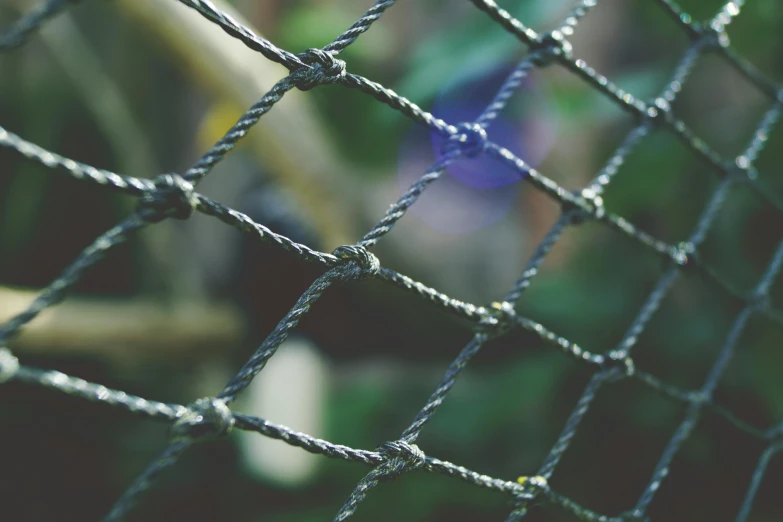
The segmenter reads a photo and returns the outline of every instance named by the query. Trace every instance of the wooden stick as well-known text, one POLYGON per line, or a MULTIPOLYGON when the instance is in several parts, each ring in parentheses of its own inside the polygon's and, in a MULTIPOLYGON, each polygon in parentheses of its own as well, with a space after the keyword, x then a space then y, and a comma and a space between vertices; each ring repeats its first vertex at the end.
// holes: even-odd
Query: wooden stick
MULTIPOLYGON (((244 327, 240 312, 235 307, 225 304, 214 305, 194 302, 175 302, 167 304, 146 299, 122 300, 72 297, 60 304, 44 311, 9 342, 9 347, 21 355, 73 356, 86 355, 105 358, 111 362, 134 363, 190 357, 197 353, 232 351, 239 347, 243 338, 244 327)), ((39 295, 37 290, 0 288, 0 324, 22 311, 39 295)))

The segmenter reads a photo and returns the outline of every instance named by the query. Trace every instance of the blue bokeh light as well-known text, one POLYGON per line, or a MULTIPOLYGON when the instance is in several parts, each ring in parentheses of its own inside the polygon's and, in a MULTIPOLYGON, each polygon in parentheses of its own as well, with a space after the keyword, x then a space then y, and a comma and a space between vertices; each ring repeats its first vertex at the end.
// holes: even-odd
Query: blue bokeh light
MULTIPOLYGON (((410 211, 429 227, 444 233, 459 234, 468 233, 485 227, 503 218, 518 199, 522 174, 487 154, 473 157, 463 157, 448 167, 442 178, 422 195, 420 200, 410 211)), ((509 106, 490 123, 487 130, 489 140, 508 149, 534 167, 546 157, 555 139, 555 124, 546 116, 551 104, 540 79, 530 74, 522 83, 510 101, 509 106)), ((473 70, 449 82, 437 95, 430 110, 436 116, 453 125, 477 120, 513 68, 507 65, 496 65, 473 70)), ((436 131, 417 126, 406 137, 401 146, 398 165, 400 188, 404 191, 427 169, 443 156, 447 139, 436 131)))

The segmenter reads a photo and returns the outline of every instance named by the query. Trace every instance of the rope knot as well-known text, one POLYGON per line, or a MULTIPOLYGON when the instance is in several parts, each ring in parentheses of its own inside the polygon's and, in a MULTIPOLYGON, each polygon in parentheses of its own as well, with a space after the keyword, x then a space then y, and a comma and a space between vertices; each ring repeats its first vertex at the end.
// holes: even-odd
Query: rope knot
POLYGON ((7 382, 13 379, 19 369, 19 360, 13 355, 11 351, 6 348, 0 348, 0 384, 7 382))
POLYGON ((354 261, 360 272, 357 277, 361 279, 372 277, 380 271, 380 263, 377 257, 370 252, 365 247, 358 245, 344 245, 335 249, 331 254, 340 259, 347 261, 354 261))
POLYGON ((512 304, 506 301, 501 302, 493 302, 481 318, 479 324, 496 336, 502 335, 512 328, 516 320, 516 312, 512 304))
POLYGON ((610 351, 602 360, 602 366, 605 368, 610 368, 619 370, 623 376, 631 377, 636 371, 633 359, 629 356, 627 350, 618 350, 610 351))
POLYGON ((603 199, 601 196, 601 187, 594 185, 583 189, 577 194, 573 194, 573 198, 563 201, 561 205, 563 214, 570 213, 570 218, 569 220, 572 225, 579 225, 591 219, 601 219, 605 216, 606 212, 603 199))
POLYGON ((541 67, 549 65, 556 59, 560 57, 570 60, 573 58, 573 49, 571 43, 566 40, 564 36, 560 31, 555 30, 539 37, 537 42, 533 46, 531 50, 539 55, 532 61, 537 65, 541 67))
POLYGON ((768 292, 764 291, 755 291, 748 296, 747 301, 748 305, 755 311, 765 311, 769 310, 772 306, 772 300, 768 292))
POLYGON ((384 442, 377 450, 382 456, 386 457, 386 462, 390 462, 396 464, 384 478, 387 479, 392 479, 404 472, 422 467, 426 461, 426 456, 422 450, 415 444, 411 444, 403 440, 384 442), (397 458, 399 462, 391 462, 397 458))
POLYGON ((730 18, 720 16, 717 17, 707 24, 693 24, 697 30, 705 40, 708 47, 719 48, 728 48, 731 44, 730 39, 724 27, 730 22, 730 18))
POLYGON ((144 194, 139 201, 139 210, 149 209, 153 212, 145 216, 148 221, 157 222, 170 217, 178 219, 188 219, 195 211, 199 203, 194 187, 191 183, 176 173, 168 173, 157 177, 153 182, 156 189, 144 194))
POLYGON ((752 163, 752 161, 747 155, 739 155, 735 160, 733 164, 731 163, 727 164, 726 169, 732 175, 741 182, 746 181, 752 182, 758 179, 758 172, 752 163))
POLYGON ((336 58, 333 52, 328 52, 321 49, 313 48, 300 53, 297 57, 307 66, 295 69, 292 73, 292 79, 295 86, 302 91, 307 91, 320 84, 335 83, 340 81, 346 74, 346 63, 336 58))
POLYGON ((701 405, 707 403, 710 399, 710 395, 706 392, 702 390, 694 391, 687 394, 688 399, 694 404, 701 405))
POLYGON ((480 155, 485 151, 487 144, 487 133, 482 125, 475 123, 467 123, 463 122, 456 126, 457 131, 449 137, 446 142, 445 151, 452 149, 457 149, 465 156, 470 158, 480 155))
POLYGON ((177 420, 171 427, 170 435, 173 440, 187 439, 192 440, 207 440, 219 438, 228 434, 234 425, 235 420, 231 411, 222 399, 208 397, 197 400, 188 407, 188 411, 177 420))
POLYGON ((646 115, 653 124, 659 123, 661 121, 665 121, 670 118, 671 108, 670 100, 665 97, 658 97, 646 106, 646 115))
POLYGON ((518 500, 528 500, 526 501, 534 500, 538 494, 540 492, 548 487, 548 480, 543 476, 522 476, 517 478, 517 483, 524 488, 523 492, 516 494, 518 500))
POLYGON ((698 263, 698 257, 695 245, 690 242, 681 242, 670 250, 670 257, 674 264, 683 269, 691 269, 696 267, 698 263))

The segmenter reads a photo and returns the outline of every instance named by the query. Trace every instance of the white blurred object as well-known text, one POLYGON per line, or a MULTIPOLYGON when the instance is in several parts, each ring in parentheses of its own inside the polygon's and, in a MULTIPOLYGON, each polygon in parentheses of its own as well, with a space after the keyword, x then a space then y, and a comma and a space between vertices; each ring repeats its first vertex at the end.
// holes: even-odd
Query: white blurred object
MULTIPOLYGON (((303 337, 291 336, 282 346, 242 395, 242 406, 238 410, 316 437, 323 437, 325 400, 329 382, 329 368, 325 359, 311 341, 303 337)), ((304 483, 314 476, 321 457, 280 441, 268 438, 255 432, 244 431, 239 434, 239 443, 245 468, 256 476, 289 486, 295 486, 304 483)))

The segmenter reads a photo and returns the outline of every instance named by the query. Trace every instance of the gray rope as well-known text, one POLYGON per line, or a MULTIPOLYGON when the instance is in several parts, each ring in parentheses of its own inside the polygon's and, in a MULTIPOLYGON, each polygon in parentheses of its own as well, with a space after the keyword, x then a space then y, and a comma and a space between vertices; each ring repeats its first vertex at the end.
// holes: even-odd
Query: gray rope
POLYGON ((46 0, 34 8, 28 13, 13 24, 11 28, 0 34, 0 52, 10 50, 23 44, 28 35, 39 29, 44 22, 55 16, 68 7, 77 3, 80 0, 46 0))
POLYGON ((297 56, 307 65, 297 69, 292 73, 291 78, 295 86, 302 91, 307 91, 319 85, 330 83, 338 83, 346 77, 345 62, 334 57, 336 53, 324 51, 320 49, 310 49, 297 56))
POLYGON ((359 35, 368 30, 371 25, 380 18, 384 11, 394 4, 396 0, 377 0, 375 4, 358 20, 350 27, 331 43, 324 48, 324 51, 331 52, 339 52, 345 49, 357 39, 359 35))
POLYGON ((288 336, 289 332, 298 324, 301 318, 321 296, 324 292, 338 280, 346 281, 367 279, 377 274, 380 267, 378 260, 363 247, 355 246, 337 248, 336 252, 344 262, 331 269, 325 274, 317 279, 299 299, 294 306, 278 324, 252 356, 226 386, 218 397, 228 402, 232 402, 240 392, 248 386, 257 373, 261 371, 269 360, 288 336))
POLYGON ((63 271, 60 276, 46 287, 26 310, 13 317, 0 327, 0 343, 17 333, 20 328, 32 320, 45 309, 63 300, 67 291, 79 280, 84 272, 104 257, 109 250, 126 241, 129 233, 146 226, 146 222, 139 216, 135 214, 103 234, 80 253, 76 260, 63 271))
POLYGON ((778 452, 783 451, 783 439, 769 446, 762 455, 754 471, 749 487, 738 514, 736 518, 736 522, 745 522, 750 514, 753 503, 765 473, 770 461, 778 452))
POLYGON ((149 221, 154 223, 169 218, 185 220, 192 216, 198 207, 199 201, 192 184, 177 174, 164 174, 154 180, 154 190, 145 193, 139 200, 139 214, 149 221))
POLYGON ((306 66, 299 58, 284 50, 278 48, 268 41, 256 35, 248 28, 240 24, 227 14, 219 10, 208 0, 176 0, 195 10, 205 18, 216 24, 228 34, 242 42, 249 48, 260 53, 270 60, 283 65, 290 69, 306 66))
POLYGON ((182 439, 168 446, 132 483, 120 497, 102 522, 121 522, 137 504, 142 494, 149 490, 162 472, 174 465, 178 459, 193 443, 193 439, 182 439))
POLYGON ((360 502, 366 498, 367 492, 382 482, 393 480, 404 472, 419 468, 425 464, 426 456, 417 446, 401 440, 383 444, 377 451, 384 457, 384 461, 361 480, 334 518, 334 522, 342 522, 354 514, 360 502))
POLYGON ((7 147, 30 159, 50 168, 61 168, 65 170, 75 179, 93 182, 99 185, 112 187, 131 194, 140 195, 155 189, 154 184, 148 180, 126 176, 122 176, 112 172, 81 163, 46 150, 30 142, 23 139, 0 126, 0 146, 7 147))
POLYGON ((196 401, 188 407, 185 413, 181 414, 171 427, 170 436, 172 441, 190 440, 197 441, 211 440, 223 437, 229 434, 235 423, 234 416, 224 401, 216 398, 203 398, 196 401))

